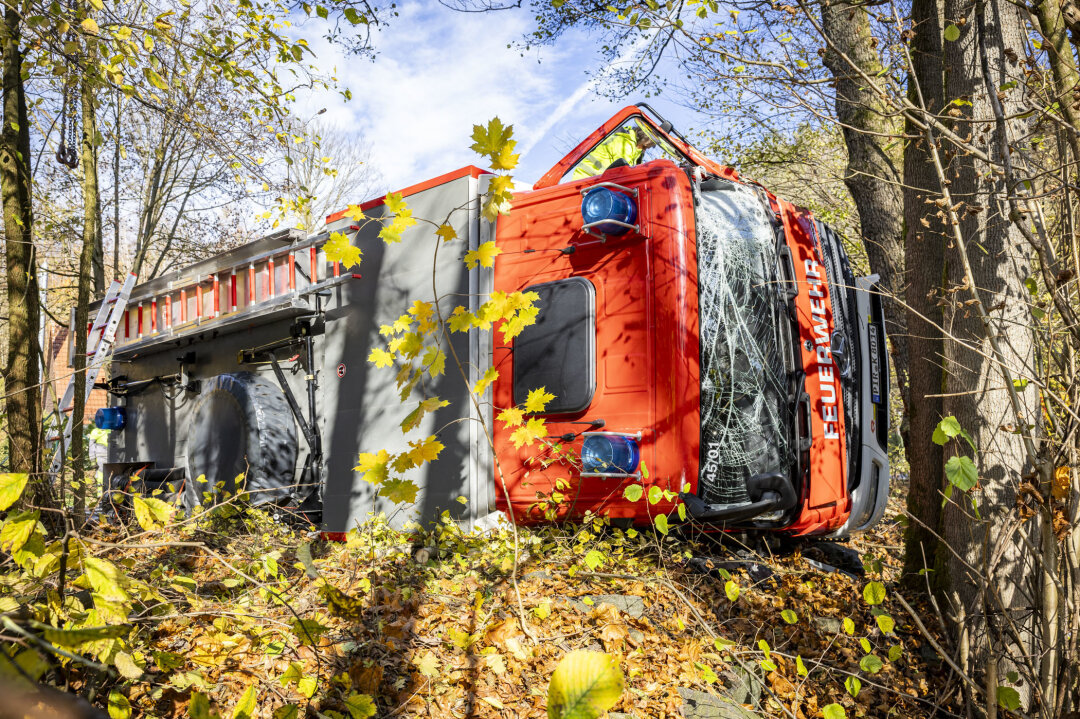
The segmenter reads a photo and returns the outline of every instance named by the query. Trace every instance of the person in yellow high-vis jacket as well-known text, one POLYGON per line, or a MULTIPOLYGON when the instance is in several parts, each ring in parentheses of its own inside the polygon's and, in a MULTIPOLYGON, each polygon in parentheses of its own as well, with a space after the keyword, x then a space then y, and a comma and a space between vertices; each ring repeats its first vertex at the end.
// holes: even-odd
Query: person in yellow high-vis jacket
POLYGON ((621 159, 629 165, 634 165, 639 162, 645 150, 656 144, 643 131, 636 127, 629 130, 622 130, 614 134, 596 148, 578 164, 573 173, 572 179, 576 180, 597 175, 603 172, 615 162, 621 159))

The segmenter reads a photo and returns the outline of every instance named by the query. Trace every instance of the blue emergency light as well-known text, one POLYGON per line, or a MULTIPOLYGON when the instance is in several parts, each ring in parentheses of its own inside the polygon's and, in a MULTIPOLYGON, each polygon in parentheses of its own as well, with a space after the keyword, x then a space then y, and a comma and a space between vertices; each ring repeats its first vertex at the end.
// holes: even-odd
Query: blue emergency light
POLYGON ((620 235, 626 233, 636 223, 637 215, 636 201, 629 195, 599 185, 587 191, 582 200, 581 210, 584 227, 608 235, 620 235))
POLYGON ((107 407, 97 410, 94 417, 94 424, 98 429, 107 430, 123 430, 126 420, 126 413, 124 408, 120 407, 107 407))
POLYGON ((586 434, 581 451, 582 472, 586 474, 619 474, 630 475, 636 472, 640 458, 640 451, 637 441, 631 437, 614 434, 586 434))

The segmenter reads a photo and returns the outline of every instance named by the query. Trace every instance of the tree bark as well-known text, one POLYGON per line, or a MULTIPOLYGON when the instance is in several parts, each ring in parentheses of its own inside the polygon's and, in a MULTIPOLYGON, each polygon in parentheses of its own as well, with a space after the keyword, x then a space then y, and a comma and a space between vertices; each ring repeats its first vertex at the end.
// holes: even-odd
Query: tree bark
MULTIPOLYGON (((940 186, 925 139, 908 139, 904 152, 904 226, 907 287, 905 297, 907 307, 908 347, 910 353, 908 423, 910 440, 905 446, 909 467, 909 486, 907 500, 909 524, 905 532, 905 554, 904 569, 907 583, 912 586, 924 586, 918 571, 933 566, 940 527, 941 494, 943 477, 943 450, 931 441, 934 429, 943 416, 944 342, 941 330, 944 315, 938 301, 942 296, 945 242, 941 220, 931 212, 928 202, 940 197, 940 186)), ((931 113, 939 113, 944 105, 944 80, 942 58, 941 0, 913 0, 911 8, 912 36, 909 45, 910 58, 908 97, 916 105, 931 113)), ((919 138, 920 130, 908 120, 904 133, 910 138, 919 138)))
MULTIPOLYGON (((7 364, 4 374, 5 409, 9 442, 10 471, 38 474, 41 467, 41 402, 38 330, 40 315, 33 234, 29 128, 22 75, 22 55, 20 45, 20 18, 18 10, 8 6, 0 32, 0 51, 3 63, 3 127, 0 133, 0 192, 3 202, 9 322, 7 364)), ((49 486, 38 476, 32 485, 35 501, 45 505, 49 496, 49 486)))
MULTIPOLYGON (((80 525, 85 512, 86 487, 84 442, 85 386, 88 336, 84 330, 89 322, 88 309, 90 298, 91 270, 97 285, 101 243, 101 222, 98 183, 96 139, 97 135, 95 93, 90 79, 83 77, 80 83, 80 94, 83 123, 81 153, 84 212, 83 240, 77 289, 74 347, 74 363, 76 388, 71 419, 73 423, 71 438, 73 515, 76 527, 80 525)), ((87 57, 92 63, 94 56, 92 49, 88 46, 87 57)))
MULTIPOLYGON (((1015 623, 1028 646, 1016 654, 1035 651, 1031 607, 1038 604, 1030 579, 1039 575, 1038 558, 1024 548, 1018 533, 1030 534, 1037 547, 1039 519, 1028 520, 1012 534, 1005 534, 1015 521, 1017 490, 1030 468, 1021 434, 1030 432, 1026 426, 1007 431, 1016 422, 1000 369, 988 358, 993 356, 979 315, 963 302, 972 281, 989 312, 1006 362, 1018 376, 1035 376, 1032 334, 1023 281, 1034 273, 1029 261, 1031 250, 1009 217, 1005 181, 998 169, 960 151, 946 168, 954 203, 963 202, 959 230, 968 248, 972 277, 967 277, 956 245, 946 248, 947 283, 957 289, 944 311, 945 326, 954 338, 945 340, 947 371, 943 412, 954 416, 973 438, 977 451, 980 485, 969 494, 956 491, 941 512, 943 544, 940 548, 937 581, 951 608, 963 668, 978 676, 991 653, 987 638, 1007 622, 1015 623), (984 584, 999 597, 1002 613, 991 618, 982 608, 981 588, 984 584), (972 498, 979 504, 979 517, 972 508, 972 498)), ((1002 160, 998 132, 983 76, 980 44, 984 45, 993 88, 1007 88, 998 92, 1006 117, 1019 114, 1018 92, 1006 89, 1023 83, 1024 23, 1020 9, 1007 0, 945 0, 945 17, 960 29, 959 39, 945 44, 946 98, 965 99, 972 104, 959 106, 967 122, 957 123, 958 130, 997 163, 1002 160), (986 31, 981 43, 977 37, 975 12, 984 13, 986 31)), ((1036 392, 1021 392, 1023 424, 1040 424, 1036 392)), ((967 454, 968 450, 955 442, 946 447, 946 453, 967 454)), ((1012 136, 1022 137, 1018 120, 1012 121, 1012 136)))
MULTIPOLYGON (((837 119, 841 124, 848 155, 845 182, 858 210, 862 238, 872 271, 880 275, 882 286, 891 298, 902 298, 905 261, 903 243, 902 148, 898 138, 902 125, 895 113, 890 113, 880 95, 863 80, 856 68, 871 77, 877 77, 883 68, 864 3, 850 0, 825 0, 821 6, 823 29, 833 48, 826 52, 824 62, 836 80, 835 104, 837 119)), ((907 317, 900 303, 886 300, 884 309, 902 405, 909 406, 907 317)))

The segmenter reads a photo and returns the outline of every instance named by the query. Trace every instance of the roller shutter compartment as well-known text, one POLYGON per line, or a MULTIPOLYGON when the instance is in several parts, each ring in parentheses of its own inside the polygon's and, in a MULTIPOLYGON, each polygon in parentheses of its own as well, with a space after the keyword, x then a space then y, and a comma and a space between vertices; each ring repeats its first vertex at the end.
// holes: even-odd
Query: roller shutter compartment
POLYGON ((245 475, 243 490, 250 494, 250 505, 285 502, 294 498, 295 486, 294 473, 297 456, 297 429, 285 396, 275 384, 251 372, 237 372, 217 375, 203 382, 188 431, 186 455, 188 468, 184 502, 189 507, 201 503, 203 492, 218 486, 231 493, 236 491, 235 480, 238 475, 245 475), (205 474, 206 484, 194 481, 205 474))

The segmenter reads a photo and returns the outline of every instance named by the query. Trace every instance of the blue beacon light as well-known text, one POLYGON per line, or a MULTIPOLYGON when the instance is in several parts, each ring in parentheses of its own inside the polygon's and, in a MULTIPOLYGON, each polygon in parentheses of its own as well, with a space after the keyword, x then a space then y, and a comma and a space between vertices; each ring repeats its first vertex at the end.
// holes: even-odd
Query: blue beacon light
POLYGON ((581 212, 584 224, 601 233, 608 235, 623 235, 631 228, 616 224, 635 225, 637 218, 637 209, 635 200, 629 195, 604 187, 595 187, 587 192, 582 199, 581 212))
POLYGON ((582 463, 582 472, 587 473, 616 474, 632 475, 636 472, 640 458, 640 451, 637 441, 630 437, 619 435, 596 434, 598 435, 587 435, 584 440, 581 453, 582 463))
POLYGON ((122 430, 126 422, 126 413, 124 408, 120 407, 108 407, 97 410, 94 417, 94 424, 98 429, 107 430, 122 430))

